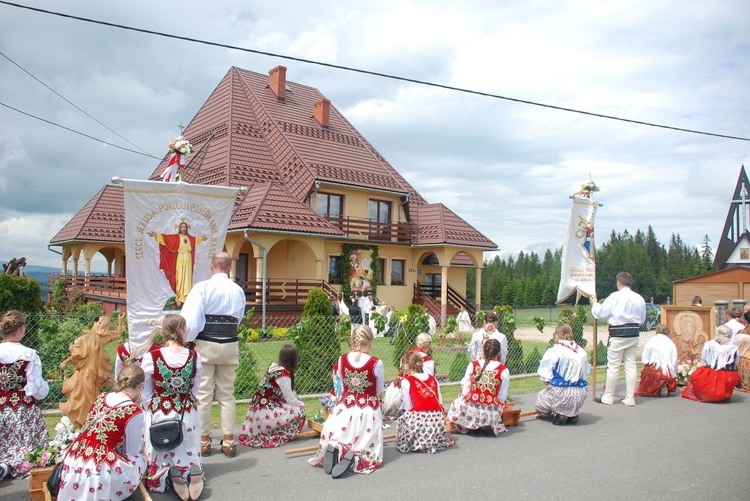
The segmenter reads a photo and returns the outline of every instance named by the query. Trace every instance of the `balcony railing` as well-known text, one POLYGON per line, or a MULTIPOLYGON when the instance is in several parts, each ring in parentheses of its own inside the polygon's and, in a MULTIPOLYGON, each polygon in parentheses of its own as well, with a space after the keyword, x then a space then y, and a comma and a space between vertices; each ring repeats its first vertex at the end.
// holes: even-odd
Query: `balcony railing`
POLYGON ((390 242, 405 243, 410 243, 412 236, 412 227, 411 223, 399 222, 389 222, 373 221, 368 219, 354 218, 346 216, 325 216, 330 223, 339 228, 351 238, 390 242))
MULTIPOLYGON (((112 298, 125 299, 127 295, 127 282, 124 277, 71 275, 50 274, 47 279, 51 288, 60 279, 64 279, 66 289, 80 291, 85 295, 104 298, 112 298)), ((307 299, 308 292, 312 289, 322 289, 332 295, 338 296, 338 292, 324 280, 306 279, 291 280, 277 279, 268 279, 266 293, 267 305, 304 305, 307 299)), ((245 292, 248 305, 261 305, 262 291, 262 281, 257 279, 252 281, 236 281, 245 292)))

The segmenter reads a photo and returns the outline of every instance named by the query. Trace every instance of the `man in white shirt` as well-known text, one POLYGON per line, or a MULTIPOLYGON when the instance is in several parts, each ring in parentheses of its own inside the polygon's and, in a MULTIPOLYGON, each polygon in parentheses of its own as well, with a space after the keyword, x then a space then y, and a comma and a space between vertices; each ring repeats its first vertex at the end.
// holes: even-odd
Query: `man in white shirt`
POLYGON ((233 258, 227 253, 221 252, 214 255, 210 267, 213 274, 211 278, 195 284, 189 293, 180 313, 186 320, 188 332, 187 337, 188 342, 195 342, 195 347, 201 357, 203 368, 198 395, 198 403, 201 426, 201 455, 206 456, 211 454, 210 425, 211 406, 215 396, 220 406, 223 437, 220 450, 228 457, 234 457, 236 453, 236 445, 234 441, 235 411, 234 385, 239 358, 237 328, 244 315, 246 299, 243 289, 229 278, 233 258))
POLYGON ((733 308, 727 310, 724 315, 724 325, 731 329, 731 336, 733 342, 735 335, 747 326, 738 319, 742 318, 742 311, 738 308, 733 308))
POLYGON ((631 290, 633 279, 632 274, 625 272, 620 272, 616 277, 618 290, 610 295, 602 304, 598 303, 596 297, 592 297, 591 313, 596 319, 607 318, 609 326, 609 338, 607 354, 607 368, 606 385, 604 395, 596 401, 611 406, 614 402, 614 396, 617 383, 620 365, 625 362, 626 396, 621 402, 627 406, 635 406, 634 394, 637 382, 636 361, 636 350, 639 342, 640 326, 646 319, 646 306, 643 297, 631 290))
POLYGON ((363 325, 369 325, 369 319, 373 308, 373 304, 370 291, 366 291, 361 296, 358 301, 358 305, 360 309, 363 320, 363 325))

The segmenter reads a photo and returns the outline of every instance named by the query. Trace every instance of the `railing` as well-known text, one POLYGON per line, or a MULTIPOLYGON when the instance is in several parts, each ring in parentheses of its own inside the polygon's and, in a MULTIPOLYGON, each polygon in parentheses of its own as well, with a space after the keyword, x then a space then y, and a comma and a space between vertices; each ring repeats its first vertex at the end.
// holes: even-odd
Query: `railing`
POLYGON ((397 222, 383 222, 366 219, 354 218, 346 216, 325 216, 329 222, 343 231, 348 237, 361 239, 403 243, 410 243, 412 236, 412 227, 411 223, 397 222))
MULTIPOLYGON (((475 306, 470 304, 465 297, 449 284, 447 285, 447 298, 449 313, 449 315, 456 314, 462 305, 471 316, 475 313, 475 306)), ((433 284, 421 283, 419 285, 423 292, 440 303, 441 296, 441 284, 433 284)))
POLYGON ((419 284, 415 282, 413 292, 413 298, 412 300, 413 304, 422 304, 425 308, 425 312, 431 315, 440 326, 442 315, 440 303, 435 300, 423 291, 419 284))
MULTIPOLYGON (((268 305, 303 305, 307 299, 308 292, 312 289, 322 289, 328 293, 338 297, 338 292, 329 284, 325 280, 305 279, 296 280, 268 279, 267 284, 266 296, 268 305)), ((106 276, 94 276, 49 274, 48 281, 50 288, 60 279, 65 279, 65 289, 70 290, 76 289, 86 295, 101 297, 126 298, 127 294, 127 282, 124 277, 106 276)), ((236 281, 245 292, 248 305, 260 305, 262 296, 262 280, 236 281)))

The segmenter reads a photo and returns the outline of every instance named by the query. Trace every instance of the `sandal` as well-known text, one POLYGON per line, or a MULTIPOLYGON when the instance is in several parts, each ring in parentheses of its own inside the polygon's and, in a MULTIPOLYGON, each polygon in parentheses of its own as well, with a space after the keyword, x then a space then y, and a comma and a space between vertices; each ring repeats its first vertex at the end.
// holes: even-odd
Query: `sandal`
POLYGON ((206 441, 201 440, 201 456, 205 457, 210 456, 211 452, 211 440, 209 439, 210 440, 206 441))
POLYGON ((180 471, 178 467, 172 466, 169 471, 169 476, 174 493, 178 497, 183 501, 189 501, 190 497, 188 487, 184 482, 180 471))
POLYGON ((237 447, 236 443, 229 445, 225 445, 223 440, 220 448, 226 457, 231 458, 236 457, 237 447))
POLYGON ((189 492, 190 500, 195 501, 199 498, 202 493, 204 485, 203 478, 203 473, 198 465, 193 464, 190 468, 189 473, 189 484, 188 488, 189 492))
POLYGON ((354 453, 350 449, 340 458, 339 462, 334 465, 330 475, 334 478, 338 478, 351 468, 354 463, 354 453))

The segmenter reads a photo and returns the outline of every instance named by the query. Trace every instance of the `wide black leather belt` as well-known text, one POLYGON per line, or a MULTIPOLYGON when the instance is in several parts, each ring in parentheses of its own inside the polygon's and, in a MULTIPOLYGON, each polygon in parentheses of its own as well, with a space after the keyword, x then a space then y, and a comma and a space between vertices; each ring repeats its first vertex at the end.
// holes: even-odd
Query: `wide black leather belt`
POLYGON ((208 342, 225 343, 238 342, 239 340, 237 336, 238 322, 236 318, 228 315, 205 315, 206 320, 204 329, 198 335, 196 339, 208 342))
POLYGON ((622 324, 624 325, 615 326, 609 325, 609 333, 610 337, 621 337, 625 338, 634 337, 638 337, 640 334, 640 328, 639 324, 635 323, 622 324))

